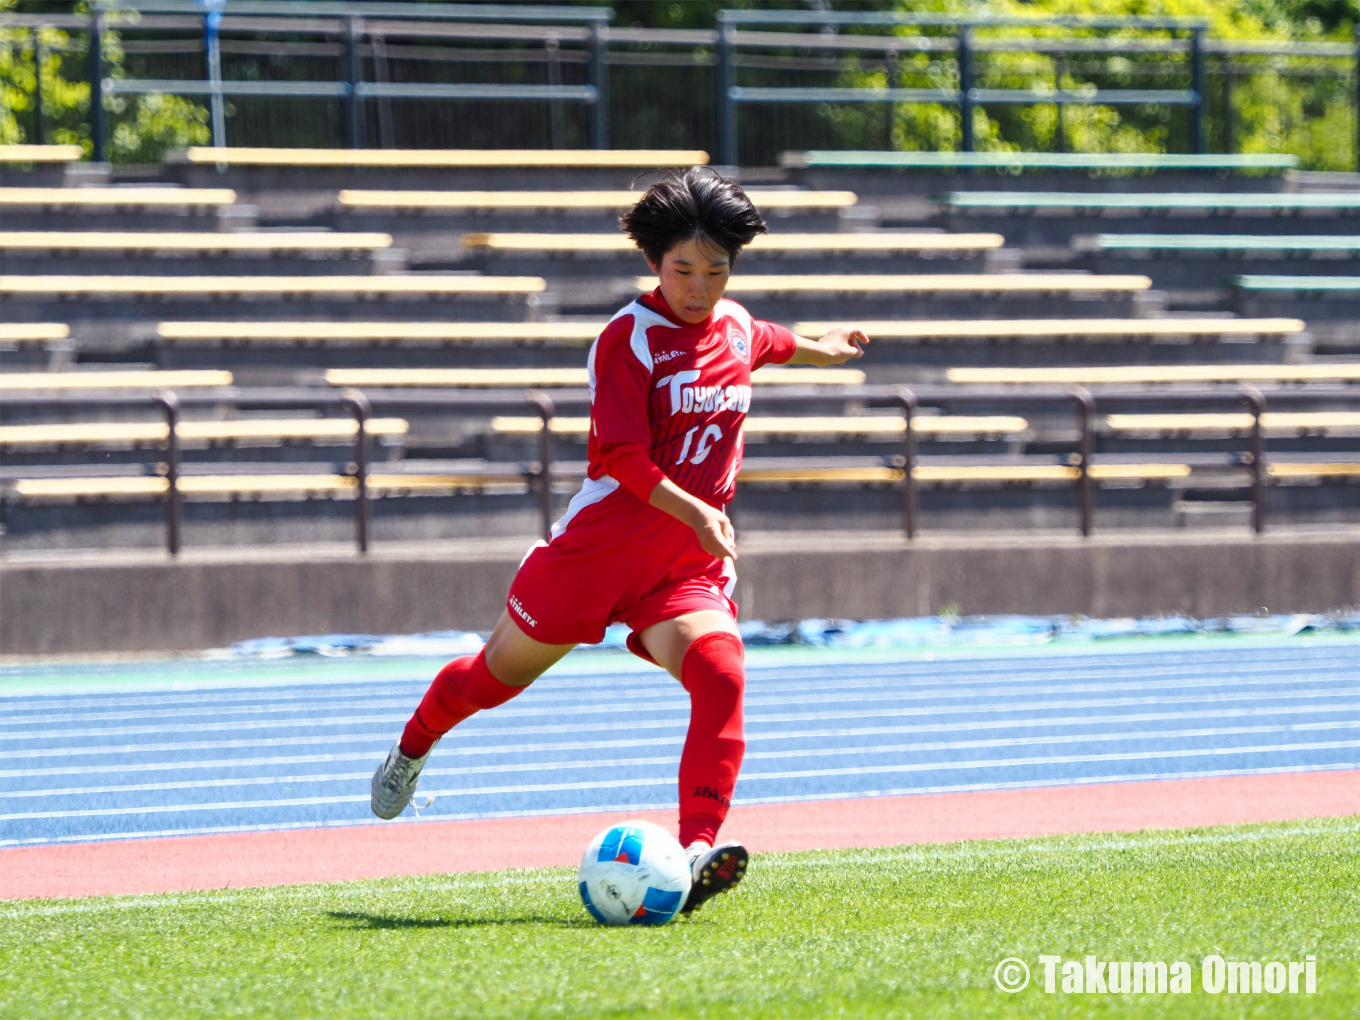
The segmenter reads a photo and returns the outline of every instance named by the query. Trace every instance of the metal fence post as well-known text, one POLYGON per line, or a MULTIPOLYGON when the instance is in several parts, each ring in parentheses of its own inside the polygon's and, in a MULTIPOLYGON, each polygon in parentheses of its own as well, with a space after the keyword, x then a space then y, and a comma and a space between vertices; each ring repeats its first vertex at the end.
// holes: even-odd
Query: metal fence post
POLYGON ((717 117, 718 133, 717 146, 718 164, 726 166, 736 166, 738 161, 738 147, 736 125, 737 109, 730 94, 734 84, 733 28, 729 21, 720 15, 717 24, 717 117))
POLYGON ((1248 385, 1242 385, 1242 396, 1249 406, 1253 417, 1251 436, 1250 462, 1252 477, 1253 531, 1259 535, 1265 531, 1265 461, 1262 419, 1266 409, 1266 399, 1258 388, 1248 385))
MULTIPOLYGON (((561 102, 557 100, 549 100, 549 126, 550 146, 554 149, 562 148, 565 135, 565 121, 561 102)), ((545 43, 548 85, 553 86, 562 86, 560 49, 560 42, 555 38, 549 38, 545 43)))
POLYGON ((1077 406, 1079 434, 1080 432, 1078 459, 1079 474, 1077 482, 1079 499, 1080 531, 1083 537, 1089 537, 1093 527, 1093 504, 1090 465, 1093 453, 1093 429, 1095 402, 1090 392, 1081 386, 1072 390, 1071 395, 1077 406))
POLYGON ((178 556, 181 546, 181 494, 179 486, 179 451, 177 430, 180 403, 175 392, 166 390, 159 393, 153 400, 163 412, 167 429, 165 452, 166 453, 165 474, 167 485, 165 508, 166 547, 170 556, 178 556))
POLYGON ((42 88, 43 53, 40 38, 40 29, 36 26, 31 29, 31 35, 34 54, 35 72, 34 106, 35 114, 35 142, 40 145, 45 144, 44 106, 42 88))
POLYGON ((353 415, 356 426, 354 453, 354 477, 356 485, 355 504, 355 525, 356 543, 359 554, 367 553, 369 546, 370 506, 367 486, 368 472, 368 457, 366 423, 371 413, 371 406, 366 396, 360 390, 350 389, 341 394, 342 405, 353 415))
POLYGON ((609 72, 607 56, 608 30, 605 24, 597 20, 592 23, 590 35, 592 82, 596 90, 592 119, 593 145, 595 149, 607 149, 609 145, 609 72))
POLYGON ((959 29, 957 39, 957 57, 959 80, 959 98, 961 118, 961 151, 972 152, 974 148, 973 117, 973 104, 971 96, 972 79, 970 30, 965 26, 959 29))
MULTIPOLYGON (((209 0, 209 9, 204 16, 204 28, 205 48, 208 68, 208 78, 212 89, 210 97, 212 144, 220 149, 226 146, 225 103, 222 88, 222 79, 219 31, 222 17, 220 9, 224 0, 209 0)), ((226 162, 218 162, 217 166, 218 172, 225 172, 227 168, 226 162)))
POLYGON ((540 442, 540 463, 537 475, 540 487, 541 528, 544 540, 550 540, 553 521, 552 473, 554 451, 551 423, 555 415, 555 407, 551 398, 541 390, 531 390, 526 395, 526 400, 538 413, 541 419, 540 442))
POLYGON ((90 13, 88 65, 88 73, 90 84, 90 96, 89 100, 91 140, 91 161, 97 163, 104 161, 104 133, 102 39, 102 15, 96 6, 90 13))
POLYGON ((360 80, 360 64, 359 45, 362 29, 359 18, 352 16, 346 19, 346 32, 344 58, 344 75, 348 90, 346 101, 345 126, 345 143, 350 148, 355 149, 363 147, 362 103, 357 86, 360 80))
POLYGON ((1195 96, 1192 109, 1193 123, 1192 127, 1193 133, 1194 153, 1199 154, 1207 153, 1206 122, 1206 109, 1207 105, 1204 42, 1205 28, 1198 27, 1193 30, 1191 43, 1192 87, 1195 96))
POLYGON ((916 462, 916 441, 914 431, 914 416, 918 405, 916 395, 908 387, 899 387, 897 393, 897 401, 902 410, 904 420, 903 465, 903 501, 902 510, 903 530, 908 541, 914 538, 917 530, 918 498, 914 470, 916 462))

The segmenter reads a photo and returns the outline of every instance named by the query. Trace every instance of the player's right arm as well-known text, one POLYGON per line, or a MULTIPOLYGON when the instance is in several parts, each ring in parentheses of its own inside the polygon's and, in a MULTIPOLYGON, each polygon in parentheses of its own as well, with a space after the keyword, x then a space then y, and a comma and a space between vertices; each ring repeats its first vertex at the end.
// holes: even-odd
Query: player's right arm
POLYGON ((634 495, 692 528, 704 550, 717 558, 736 557, 733 527, 725 514, 680 488, 650 459, 651 427, 648 415, 648 400, 652 383, 652 371, 631 348, 632 316, 623 316, 610 323, 597 341, 594 366, 596 382, 591 417, 600 456, 606 472, 634 495))
POLYGON ((685 491, 668 478, 663 478, 653 489, 648 500, 651 505, 669 514, 692 528, 698 537, 701 547, 710 554, 720 559, 724 558, 737 559, 734 530, 730 520, 724 513, 685 491))

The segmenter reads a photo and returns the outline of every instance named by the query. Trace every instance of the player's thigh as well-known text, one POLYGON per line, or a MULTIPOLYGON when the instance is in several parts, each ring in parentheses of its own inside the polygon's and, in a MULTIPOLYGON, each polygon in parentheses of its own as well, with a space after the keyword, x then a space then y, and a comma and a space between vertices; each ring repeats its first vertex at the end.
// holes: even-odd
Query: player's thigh
POLYGON ((496 679, 509 686, 525 686, 532 682, 573 648, 573 644, 556 645, 539 642, 526 635, 504 609, 484 649, 487 667, 496 679))
POLYGON ((664 668, 676 678, 680 680, 682 661, 691 644, 700 637, 713 632, 731 633, 739 636, 738 624, 728 613, 715 609, 706 609, 692 612, 655 624, 641 631, 639 638, 649 654, 664 668))

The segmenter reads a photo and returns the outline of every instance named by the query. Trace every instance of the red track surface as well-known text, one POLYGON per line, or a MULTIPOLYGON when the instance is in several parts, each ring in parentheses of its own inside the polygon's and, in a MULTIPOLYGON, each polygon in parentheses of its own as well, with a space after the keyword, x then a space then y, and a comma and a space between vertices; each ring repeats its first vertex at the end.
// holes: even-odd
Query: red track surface
MULTIPOLYGON (((412 823, 136 840, 0 850, 0 900, 147 893, 337 881, 354 879, 576 864, 589 839, 618 815, 570 815, 506 819, 412 823)), ((1360 770, 1106 784, 1036 789, 807 802, 734 808, 724 832, 759 852, 861 847, 1055 834, 1201 826, 1360 814, 1360 770)), ((674 821, 669 812, 641 815, 668 826, 674 821)))

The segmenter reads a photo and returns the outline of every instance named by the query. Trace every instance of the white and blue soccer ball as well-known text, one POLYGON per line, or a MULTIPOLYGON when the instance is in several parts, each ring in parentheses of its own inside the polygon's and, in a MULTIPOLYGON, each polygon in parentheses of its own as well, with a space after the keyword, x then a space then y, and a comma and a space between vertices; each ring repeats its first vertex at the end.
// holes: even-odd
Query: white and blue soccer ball
POLYGON ((691 873, 687 855, 677 840, 661 827, 647 821, 625 821, 606 829, 595 837, 587 848, 578 872, 579 890, 584 906, 597 921, 608 926, 639 925, 662 925, 670 921, 681 909, 690 891, 691 873))

